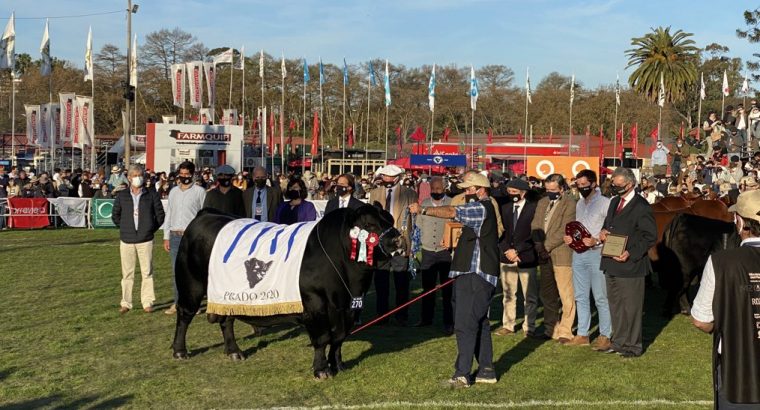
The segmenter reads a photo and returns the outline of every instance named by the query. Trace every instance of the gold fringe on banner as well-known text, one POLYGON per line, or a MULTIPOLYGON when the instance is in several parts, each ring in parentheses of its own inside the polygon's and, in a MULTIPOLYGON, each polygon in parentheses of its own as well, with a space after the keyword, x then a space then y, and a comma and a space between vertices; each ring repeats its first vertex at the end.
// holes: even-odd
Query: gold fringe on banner
POLYGON ((221 304, 209 302, 207 306, 207 313, 211 313, 219 315, 229 316, 233 315, 252 316, 268 316, 288 314, 298 314, 303 313, 303 304, 300 302, 287 302, 264 305, 221 304))

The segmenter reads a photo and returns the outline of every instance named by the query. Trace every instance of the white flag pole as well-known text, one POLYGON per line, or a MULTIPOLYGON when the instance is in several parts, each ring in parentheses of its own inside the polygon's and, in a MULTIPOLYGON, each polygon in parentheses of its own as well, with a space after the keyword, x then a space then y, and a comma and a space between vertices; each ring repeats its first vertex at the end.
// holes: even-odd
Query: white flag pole
POLYGON ((569 118, 569 133, 568 156, 571 156, 573 136, 572 117, 573 113, 574 91, 574 73, 571 82, 571 91, 570 89, 571 95, 570 101, 569 118))
MULTIPOLYGON (((306 74, 303 77, 303 107, 302 130, 302 140, 301 149, 302 147, 301 175, 305 174, 305 162, 306 156, 305 154, 306 148, 306 92, 307 81, 306 80, 306 74)), ((308 71, 308 66, 306 63, 305 55, 304 57, 304 69, 308 71)), ((313 157, 312 159, 312 167, 313 169, 313 157)))
MULTIPOLYGON (((528 126, 529 99, 528 97, 530 92, 529 73, 529 67, 526 70, 526 92, 525 115, 525 127, 523 128, 527 134, 528 126)), ((525 137, 523 141, 524 149, 524 174, 527 174, 527 146, 525 143, 525 137)))

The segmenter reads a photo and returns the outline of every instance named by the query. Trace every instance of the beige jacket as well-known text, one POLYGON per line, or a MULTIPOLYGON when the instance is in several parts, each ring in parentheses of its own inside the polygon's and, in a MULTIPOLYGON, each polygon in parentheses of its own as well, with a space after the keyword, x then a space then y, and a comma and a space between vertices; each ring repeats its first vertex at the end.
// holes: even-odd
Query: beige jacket
POLYGON ((545 233, 544 247, 550 254, 552 262, 555 266, 572 266, 572 249, 564 243, 565 228, 566 224, 576 219, 576 202, 572 196, 566 191, 555 204, 551 211, 548 219, 546 219, 550 200, 545 196, 539 200, 531 227, 532 231, 540 231, 545 233))

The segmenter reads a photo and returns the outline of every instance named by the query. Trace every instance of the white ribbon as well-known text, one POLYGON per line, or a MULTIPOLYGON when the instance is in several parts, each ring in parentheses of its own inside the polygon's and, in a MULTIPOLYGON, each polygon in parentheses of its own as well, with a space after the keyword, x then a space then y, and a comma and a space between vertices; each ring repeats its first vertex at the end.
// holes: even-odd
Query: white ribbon
POLYGON ((367 248, 366 241, 369 236, 369 232, 362 229, 358 235, 358 239, 360 246, 358 255, 357 262, 367 262, 367 248))

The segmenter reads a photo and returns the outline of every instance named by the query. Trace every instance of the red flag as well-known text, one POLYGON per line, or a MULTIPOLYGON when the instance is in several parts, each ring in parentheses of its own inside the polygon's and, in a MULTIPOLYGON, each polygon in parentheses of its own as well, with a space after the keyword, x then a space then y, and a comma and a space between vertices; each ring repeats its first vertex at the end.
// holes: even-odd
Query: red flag
POLYGON ((444 142, 448 142, 449 141, 450 129, 449 127, 446 127, 444 130, 442 137, 442 141, 444 142))
POLYGON ((400 123, 395 130, 395 132, 397 139, 398 148, 398 152, 399 154, 403 150, 403 146, 402 131, 400 123))
POLYGON ((632 127, 630 132, 631 134, 633 153, 634 157, 638 157, 638 126, 636 122, 632 127))
POLYGON ((600 167, 603 167, 604 163, 604 143, 603 128, 604 127, 600 126, 599 137, 599 155, 600 167))
POLYGON ((650 138, 654 139, 656 141, 658 138, 658 128, 656 125, 651 131, 649 134, 650 138))
POLYGON ((624 141, 623 136, 624 132, 623 129, 624 125, 622 124, 621 123, 621 128, 616 133, 616 137, 619 141, 619 145, 620 149, 619 153, 617 153, 619 158, 622 158, 624 150, 624 141))
POLYGON ((421 127, 418 126, 412 134, 411 133, 410 139, 417 142, 421 142, 426 140, 426 136, 421 127))
POLYGON ((318 153, 319 127, 320 129, 319 122, 318 112, 314 110, 313 122, 312 137, 311 154, 312 158, 316 157, 318 153))
POLYGON ((289 130, 294 130, 296 127, 296 123, 294 119, 291 119, 289 125, 289 130))
POLYGON ((587 137, 591 137, 590 126, 591 125, 587 125, 585 134, 587 137))
POLYGON ((252 120, 251 126, 250 133, 252 137, 252 143, 256 144, 256 138, 258 134, 258 121, 259 117, 257 117, 259 116, 253 117, 253 122, 252 120))
POLYGON ((348 128, 347 137, 347 144, 349 148, 352 148, 354 144, 354 135, 353 128, 352 126, 348 128))
POLYGON ((487 137, 487 142, 488 144, 492 144, 493 142, 493 133, 491 128, 489 126, 487 137))

